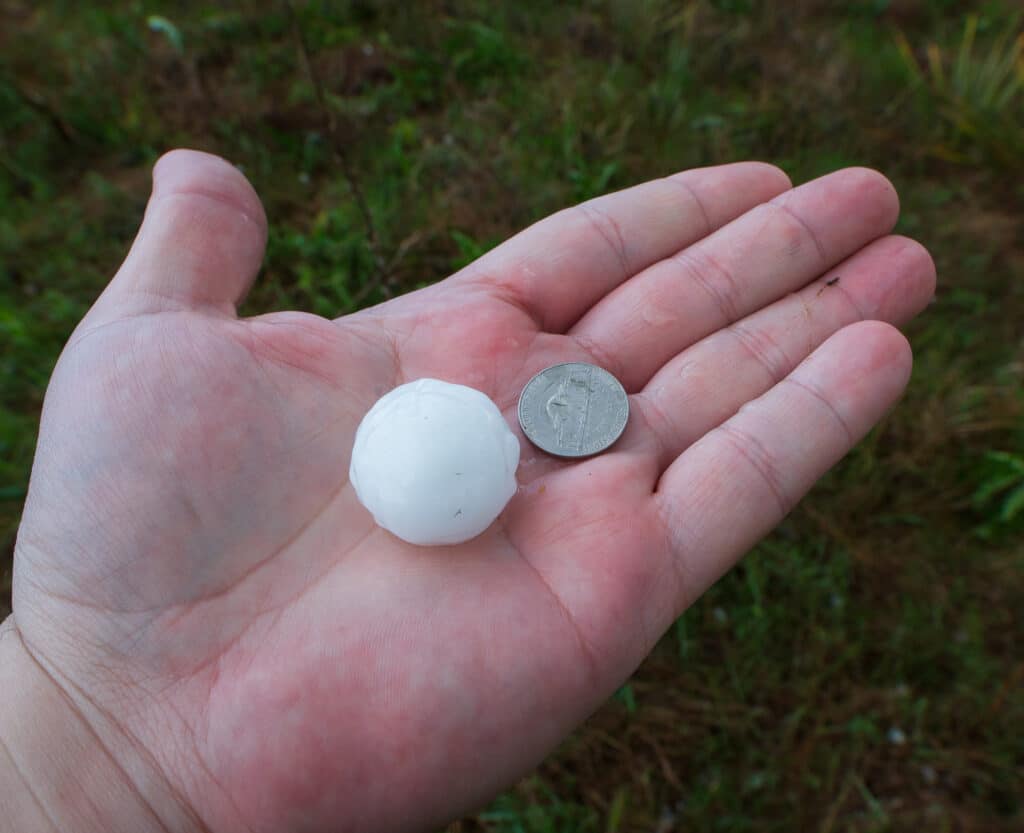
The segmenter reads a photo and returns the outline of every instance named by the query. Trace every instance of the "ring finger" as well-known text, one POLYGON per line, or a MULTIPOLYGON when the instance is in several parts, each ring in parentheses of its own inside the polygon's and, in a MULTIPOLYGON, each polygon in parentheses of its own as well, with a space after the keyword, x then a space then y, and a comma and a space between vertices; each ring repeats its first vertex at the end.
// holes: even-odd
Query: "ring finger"
POLYGON ((637 430, 625 445, 653 443, 662 470, 699 438, 733 415, 743 404, 763 394, 792 371, 834 332, 859 320, 880 320, 899 325, 913 317, 926 306, 934 294, 935 267, 926 249, 909 238, 890 236, 877 241, 827 273, 822 279, 697 342, 668 362, 632 400, 631 407, 641 415, 640 425, 651 431, 637 430))

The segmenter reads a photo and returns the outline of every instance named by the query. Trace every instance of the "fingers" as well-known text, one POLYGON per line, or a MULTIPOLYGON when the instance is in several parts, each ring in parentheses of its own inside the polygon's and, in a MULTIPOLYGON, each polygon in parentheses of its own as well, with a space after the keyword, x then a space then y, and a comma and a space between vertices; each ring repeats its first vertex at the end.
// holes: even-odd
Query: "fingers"
POLYGON ((898 200, 892 185, 879 173, 865 169, 847 169, 821 178, 778 196, 668 259, 659 262, 612 292, 569 331, 598 362, 617 375, 629 391, 639 390, 665 362, 702 337, 733 322, 813 280, 836 263, 892 229, 898 215, 898 200))
POLYGON ((152 192, 140 231, 125 261, 101 302, 109 307, 135 312, 202 307, 234 314, 234 306, 246 293, 260 266, 266 241, 267 223, 260 200, 242 173, 219 157, 197 151, 177 150, 164 155, 154 166, 152 192))
POLYGON ((772 528, 792 509, 812 485, 854 445, 896 401, 907 383, 911 367, 911 350, 901 333, 882 322, 860 322, 835 333, 789 376, 685 451, 662 476, 655 499, 660 503, 671 551, 673 574, 680 580, 672 606, 676 614, 720 577, 743 553, 772 528))
POLYGON ((840 328, 864 319, 878 319, 894 324, 903 324, 923 309, 934 295, 935 267, 927 250, 911 239, 893 236, 876 241, 812 284, 699 341, 666 364, 631 402, 654 437, 661 471, 694 442, 732 415, 745 403, 762 395, 794 370, 816 348, 840 328))
POLYGON ((716 167, 691 170, 601 197, 560 212, 528 228, 471 265, 456 280, 488 283, 504 298, 527 312, 545 332, 562 333, 606 294, 644 268, 686 247, 763 201, 775 197, 790 187, 789 179, 781 170, 763 163, 747 162, 716 167))

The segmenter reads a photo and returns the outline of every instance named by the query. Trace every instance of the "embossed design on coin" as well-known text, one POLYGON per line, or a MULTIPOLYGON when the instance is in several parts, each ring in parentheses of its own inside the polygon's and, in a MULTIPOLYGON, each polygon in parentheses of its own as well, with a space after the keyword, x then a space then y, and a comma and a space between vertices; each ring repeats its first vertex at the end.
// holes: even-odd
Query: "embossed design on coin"
POLYGON ((520 424, 527 438, 540 449, 556 456, 575 458, 594 455, 610 447, 622 434, 628 421, 629 407, 627 394, 616 378, 598 366, 585 363, 565 363, 546 368, 531 379, 524 388, 519 401, 518 412, 520 424))

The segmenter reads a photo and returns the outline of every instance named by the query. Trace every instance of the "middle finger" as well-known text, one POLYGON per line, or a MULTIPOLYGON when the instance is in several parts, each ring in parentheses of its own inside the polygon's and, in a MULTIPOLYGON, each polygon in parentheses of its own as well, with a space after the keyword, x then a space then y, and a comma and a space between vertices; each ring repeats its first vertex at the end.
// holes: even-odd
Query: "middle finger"
POLYGON ((898 198, 892 185, 880 174, 870 169, 852 168, 821 177, 757 207, 697 243, 652 266, 618 288, 589 311, 568 333, 595 361, 615 374, 630 393, 639 390, 669 359, 708 334, 730 324, 811 281, 848 256, 891 230, 898 216, 898 198))

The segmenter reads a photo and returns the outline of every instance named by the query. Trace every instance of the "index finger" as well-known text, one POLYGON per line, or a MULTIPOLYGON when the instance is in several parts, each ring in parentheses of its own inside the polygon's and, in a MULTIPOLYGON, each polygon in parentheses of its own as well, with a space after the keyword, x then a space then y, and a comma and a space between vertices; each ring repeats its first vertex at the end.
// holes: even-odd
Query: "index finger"
POLYGON ((563 210, 531 226, 471 264, 455 280, 489 284, 502 299, 529 313, 542 331, 563 333, 605 295, 640 271, 704 237, 759 204, 791 188, 789 177, 775 166, 758 162, 743 162, 682 172, 597 198, 563 210))

